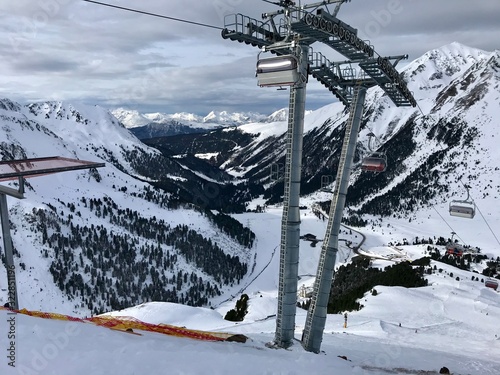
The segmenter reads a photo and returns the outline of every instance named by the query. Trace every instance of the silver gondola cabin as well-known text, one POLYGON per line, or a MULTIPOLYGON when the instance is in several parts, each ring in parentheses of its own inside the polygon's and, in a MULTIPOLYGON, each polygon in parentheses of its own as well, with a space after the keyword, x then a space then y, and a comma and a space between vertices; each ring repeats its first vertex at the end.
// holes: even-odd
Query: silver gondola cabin
POLYGON ((258 81, 258 85, 261 87, 286 86, 293 86, 300 80, 300 74, 298 70, 298 62, 296 57, 291 55, 284 55, 275 57, 258 60, 257 65, 256 74, 258 81))
POLYGON ((451 216, 461 217, 466 218, 470 218, 470 219, 474 218, 475 214, 475 205, 473 202, 469 201, 452 201, 449 205, 449 212, 451 216))

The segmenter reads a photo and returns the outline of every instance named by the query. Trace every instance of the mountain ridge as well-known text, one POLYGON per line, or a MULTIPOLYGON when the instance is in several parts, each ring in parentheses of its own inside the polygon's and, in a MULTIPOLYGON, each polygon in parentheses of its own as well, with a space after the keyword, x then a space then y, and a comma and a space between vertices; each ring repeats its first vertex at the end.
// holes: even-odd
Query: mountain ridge
MULTIPOLYGON (((250 276, 256 251, 251 230, 230 215, 282 203, 283 181, 270 181, 269 165, 284 165, 286 124, 280 112, 272 123, 257 122, 185 136, 186 146, 175 137, 176 148, 160 142, 150 147, 141 142, 105 108, 60 102, 35 103, 24 106, 5 99, 0 101, 0 153, 2 160, 7 160, 54 155, 106 162, 106 168, 95 171, 75 172, 29 179, 25 201, 9 200, 16 260, 20 267, 19 286, 31 309, 41 309, 44 293, 57 296, 59 311, 84 315, 160 299, 195 305, 216 303, 226 298, 224 294, 250 276), (207 259, 199 254, 208 254, 218 265, 211 270, 207 259), (225 264, 227 272, 221 270, 219 264, 225 264), (161 285, 158 291, 152 285, 161 285)), ((489 221, 499 222, 495 211, 500 186, 497 142, 500 131, 491 125, 499 115, 499 51, 483 54, 465 46, 454 44, 441 54, 435 49, 430 64, 417 59, 402 70, 420 106, 414 109, 394 107, 380 89, 369 89, 347 199, 345 220, 363 219, 368 223, 366 227, 388 232, 396 229, 381 227, 385 218, 397 218, 416 233, 427 226, 422 213, 431 216, 434 208, 446 215, 448 201, 465 197, 463 183, 471 186, 470 193, 489 221), (368 135, 372 131, 380 141, 376 148, 386 153, 389 163, 387 171, 381 174, 360 173, 360 158, 369 153, 368 135), (457 55, 473 57, 454 64, 457 55)), ((333 103, 305 115, 302 198, 316 202, 328 202, 330 196, 321 190, 321 176, 335 176, 347 114, 340 103, 333 103)), ((458 233, 467 233, 468 223, 449 220, 458 233)), ((5 269, 0 269, 0 281, 6 278, 5 269)), ((488 241, 484 232, 476 241, 488 241)), ((472 234, 463 241, 471 242, 472 234)))
POLYGON ((129 110, 122 108, 118 108, 111 111, 114 116, 127 128, 140 139, 148 139, 176 135, 199 133, 205 133, 214 130, 227 127, 234 127, 255 122, 262 122, 266 123, 286 120, 288 109, 281 109, 268 116, 252 112, 238 112, 230 113, 226 111, 212 111, 205 116, 201 116, 184 112, 172 114, 160 113, 141 113, 136 110, 129 110))
MULTIPOLYGON (((164 158, 160 152, 143 144, 114 118, 109 111, 97 106, 76 105, 59 102, 36 103, 23 106, 8 100, 0 100, 0 154, 2 160, 22 159, 47 156, 60 156, 107 163, 105 167, 96 170, 70 172, 27 179, 24 200, 8 198, 19 290, 24 306, 39 311, 44 305, 44 293, 55 297, 56 311, 80 315, 93 314, 156 299, 193 305, 208 305, 233 283, 238 283, 249 267, 253 233, 223 213, 213 214, 204 204, 207 193, 193 188, 195 206, 181 198, 181 189, 189 189, 189 184, 211 184, 212 188, 223 189, 226 177, 221 173, 210 178, 185 166, 180 160, 164 158), (154 187, 156 182, 171 183, 171 192, 154 187)), ((1 289, 0 298, 5 303, 7 290, 1 289)), ((6 279, 5 268, 0 268, 0 280, 6 279)), ((16 188, 16 182, 9 182, 10 187, 16 188)))
MULTIPOLYGON (((498 115, 498 51, 489 53, 455 43, 432 51, 408 65, 402 70, 402 74, 409 80, 408 84, 418 101, 418 107, 414 109, 396 108, 378 87, 368 90, 362 126, 359 135, 354 174, 351 179, 351 190, 359 185, 368 183, 387 184, 387 175, 395 176, 401 172, 401 168, 413 170, 425 162, 424 152, 433 155, 444 147, 452 149, 462 142, 462 146, 474 147, 472 141, 480 136, 482 130, 477 126, 481 124, 483 128, 498 115), (388 153, 390 167, 388 173, 377 175, 361 174, 357 168, 362 157, 368 153, 368 134, 373 132, 380 143, 377 148, 388 153), (405 132, 412 134, 408 139, 418 139, 417 143, 412 146, 418 154, 415 160, 404 161, 396 151, 392 151, 388 144, 394 144, 391 149, 396 150, 396 135, 403 136, 405 132), (458 138, 454 144, 448 139, 436 133, 436 127, 449 126, 447 133, 459 132, 458 138), (469 59, 457 59, 457 56, 473 56, 469 59), (449 120, 455 121, 464 125, 453 125, 449 120), (423 64, 424 61, 431 61, 430 65, 423 64), (433 81, 431 85, 421 83, 433 81)), ((307 194, 319 189, 321 175, 336 175, 335 166, 339 151, 338 145, 342 138, 342 127, 348 117, 343 107, 333 104, 306 117, 304 137, 304 166, 302 191, 307 194), (333 147, 325 153, 322 144, 330 143, 333 147)), ((284 140, 285 124, 281 124, 273 136, 279 138, 273 148, 273 155, 262 153, 260 157, 250 150, 257 148, 264 149, 268 138, 262 126, 255 124, 240 126, 241 131, 262 135, 248 147, 248 156, 252 161, 249 165, 255 166, 255 157, 261 158, 263 163, 284 164, 284 140)), ((226 164, 228 171, 236 167, 241 174, 242 163, 247 178, 254 178, 264 182, 268 177, 257 168, 245 169, 246 150, 241 150, 234 158, 238 162, 238 166, 228 160, 226 164)), ((488 145, 488 152, 496 155, 495 149, 488 145)), ((438 167, 434 163, 431 168, 438 167)), ((475 189, 471 192, 476 195, 475 189)))

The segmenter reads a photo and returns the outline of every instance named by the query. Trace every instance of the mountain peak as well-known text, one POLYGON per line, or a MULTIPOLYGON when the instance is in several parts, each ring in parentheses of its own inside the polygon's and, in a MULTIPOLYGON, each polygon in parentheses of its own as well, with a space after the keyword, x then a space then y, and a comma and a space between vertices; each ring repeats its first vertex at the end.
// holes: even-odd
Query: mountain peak
POLYGON ((113 115, 128 128, 142 127, 152 123, 161 124, 170 124, 173 120, 183 125, 199 128, 206 128, 209 124, 217 127, 224 126, 235 126, 253 122, 258 122, 266 119, 266 116, 258 113, 248 112, 243 113, 223 111, 212 111, 204 117, 194 114, 185 112, 170 114, 158 112, 154 113, 141 113, 136 110, 129 110, 122 108, 117 108, 112 111, 113 115))
POLYGON ((19 112, 20 110, 20 105, 6 98, 2 99, 0 99, 0 109, 1 109, 9 111, 19 112))
POLYGON ((470 65, 483 59, 490 55, 491 53, 483 50, 467 46, 458 42, 454 42, 429 51, 414 61, 420 63, 430 61, 432 61, 437 68, 448 67, 452 65, 457 67, 462 65, 470 65))
POLYGON ((129 128, 137 127, 146 125, 151 121, 136 110, 130 110, 123 108, 117 108, 112 111, 112 114, 122 123, 129 128))
POLYGON ((476 64, 484 61, 490 57, 492 53, 468 46, 457 42, 454 42, 429 51, 406 66, 403 71, 411 91, 424 90, 428 92, 437 90, 439 91, 465 72, 471 67, 476 64))

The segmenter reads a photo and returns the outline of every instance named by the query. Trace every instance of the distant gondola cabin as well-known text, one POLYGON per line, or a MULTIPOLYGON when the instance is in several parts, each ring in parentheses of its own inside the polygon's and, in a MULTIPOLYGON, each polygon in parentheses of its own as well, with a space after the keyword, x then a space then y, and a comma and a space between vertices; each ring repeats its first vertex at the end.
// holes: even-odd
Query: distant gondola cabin
POLYGON ((490 279, 488 279, 487 281, 486 279, 485 285, 486 287, 491 288, 495 290, 497 290, 498 286, 498 281, 490 279))
POLYGON ((462 249, 458 247, 447 247, 446 252, 446 254, 450 255, 461 256, 463 255, 463 249, 462 249))
POLYGON ((464 202, 457 202, 455 201, 450 204, 449 209, 450 215, 453 216, 459 217, 468 218, 472 219, 475 215, 475 209, 472 203, 464 202))
POLYGON ((452 242, 448 242, 446 245, 446 254, 450 255, 461 256, 463 255, 464 251, 464 246, 458 243, 452 242))
POLYGON ((362 161, 361 168, 363 171, 376 172, 383 172, 386 170, 387 164, 386 159, 382 157, 374 156, 367 156, 369 157, 365 157, 362 161))

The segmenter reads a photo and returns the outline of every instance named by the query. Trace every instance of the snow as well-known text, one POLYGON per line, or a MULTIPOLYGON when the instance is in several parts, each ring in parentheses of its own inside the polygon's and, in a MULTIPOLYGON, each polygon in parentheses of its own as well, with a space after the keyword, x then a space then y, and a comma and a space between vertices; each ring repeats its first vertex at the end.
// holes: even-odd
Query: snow
POLYGON ((112 112, 115 117, 122 123, 129 128, 139 127, 146 125, 152 121, 147 117, 135 110, 129 110, 122 108, 117 108, 112 112))
POLYGON ((198 154, 195 154, 194 156, 201 159, 205 159, 209 160, 213 158, 215 158, 220 154, 218 153, 202 153, 198 154))
MULTIPOLYGON (((15 369, 9 367, 5 355, 0 361, 1 374, 159 374, 168 369, 168 374, 280 374, 327 373, 372 375, 396 373, 414 374, 438 372, 445 365, 455 374, 480 375, 498 374, 500 370, 500 294, 471 279, 473 273, 435 262, 442 271, 428 276, 429 286, 415 289, 376 286, 377 296, 367 293, 360 301, 364 306, 360 311, 348 313, 348 326, 343 328, 344 319, 341 314, 328 316, 320 355, 305 352, 299 342, 307 311, 297 308, 295 343, 289 350, 265 347, 274 337, 277 302, 277 281, 279 262, 279 233, 281 214, 280 207, 268 207, 264 213, 248 213, 234 216, 256 232, 258 240, 255 256, 255 267, 240 286, 235 286, 227 301, 221 301, 212 309, 154 302, 108 313, 113 316, 129 316, 154 324, 167 324, 199 330, 245 334, 248 338, 247 343, 207 342, 141 331, 134 335, 88 324, 38 319, 18 314, 15 318, 15 369), (250 297, 248 312, 243 322, 229 322, 222 318, 244 291, 250 297)), ((381 244, 388 237, 367 233, 367 250, 385 257, 392 251, 403 253, 412 259, 420 258, 425 250, 423 245, 398 246, 399 251, 381 244)), ((300 284, 311 285, 317 264, 320 246, 312 248, 307 241, 300 241, 300 284)), ((302 233, 312 233, 321 239, 327 222, 320 220, 309 210, 302 210, 302 233)), ((5 351, 8 324, 1 324, 0 335, 5 351)), ((12 316, 0 310, 0 321, 7 322, 12 316)), ((359 241, 359 236, 344 233, 341 237, 359 241)), ((350 255, 344 252, 339 258, 340 265, 350 255)), ((381 267, 392 263, 386 260, 378 260, 381 267)))
POLYGON ((192 307, 171 303, 152 302, 119 311, 112 312, 104 315, 115 316, 132 316, 142 321, 157 324, 167 324, 177 326, 184 326, 190 329, 201 330, 207 330, 207 327, 214 329, 221 324, 221 314, 214 310, 192 307))
MULTIPOLYGON (((343 329, 343 315, 328 315, 320 354, 306 353, 299 344, 307 312, 297 308, 295 343, 289 350, 268 348, 265 344, 273 341, 276 324, 280 231, 282 206, 267 206, 264 213, 246 213, 233 216, 257 234, 257 243, 252 250, 237 249, 232 241, 210 226, 206 218, 191 210, 159 211, 157 206, 110 188, 118 181, 130 191, 140 191, 145 184, 124 174, 108 162, 100 185, 90 180, 85 172, 68 172, 63 175, 39 177, 30 181, 33 187, 23 201, 9 199, 13 241, 21 252, 26 271, 17 267, 20 305, 29 309, 83 316, 91 312, 65 299, 47 271, 51 261, 41 256, 40 240, 30 233, 25 217, 33 208, 44 207, 48 201, 63 210, 53 196, 70 203, 82 195, 89 198, 107 196, 146 216, 156 216, 171 224, 184 223, 222 244, 229 253, 239 254, 249 262, 249 272, 239 285, 225 288, 222 296, 212 299, 213 309, 154 302, 108 313, 113 316, 131 316, 146 322, 170 324, 191 329, 237 333, 248 336, 248 343, 206 342, 146 332, 134 335, 88 324, 38 319, 19 314, 15 316, 15 339, 8 338, 12 315, 0 309, 0 374, 193 374, 357 374, 361 375, 396 374, 435 374, 445 365, 456 375, 498 375, 500 371, 500 295, 472 277, 480 275, 432 261, 431 265, 443 271, 428 276, 429 286, 416 289, 376 286, 377 296, 367 293, 359 302, 365 306, 359 311, 348 313, 348 327, 343 329), (243 292, 250 296, 248 313, 243 322, 233 323, 222 319, 243 292), (10 367, 6 353, 14 346, 16 368, 10 367)), ((463 243, 480 247, 488 257, 500 256, 500 246, 493 233, 500 225, 497 198, 500 184, 494 167, 500 158, 496 140, 500 136, 496 127, 481 134, 478 142, 481 148, 461 158, 481 159, 480 180, 473 182, 473 193, 481 213, 473 220, 449 217, 447 203, 438 202, 432 207, 422 208, 408 217, 368 218, 371 224, 360 231, 367 237, 360 251, 374 257, 374 267, 384 267, 402 259, 417 259, 424 255, 426 245, 394 246, 389 244, 416 239, 449 235, 453 227, 463 243), (489 196, 480 196, 485 185, 491 185, 489 196)), ((96 107, 50 103, 35 106, 34 114, 23 107, 17 114, 1 109, 0 113, 26 122, 13 127, 14 120, 5 121, 0 141, 26 148, 29 157, 55 155, 107 161, 105 149, 120 157, 122 148, 142 147, 143 152, 155 152, 139 143, 126 129, 119 127, 106 110, 96 107), (53 134, 42 136, 29 126, 29 120, 37 121, 53 134), (75 108, 85 118, 93 120, 89 123, 74 122, 75 108), (79 146, 71 150, 62 139, 79 146), (57 121, 53 121, 60 111, 65 114, 57 121)), ((424 114, 436 109, 425 97, 434 97, 462 72, 496 54, 452 44, 426 55, 405 68, 405 73, 420 69, 421 75, 410 77, 410 88, 416 92, 424 114), (442 83, 430 78, 441 72, 445 75, 442 83), (447 64, 451 58, 457 61, 454 65, 447 64)), ((386 112, 372 114, 373 130, 382 140, 395 134, 415 111, 392 108, 386 112)), ((321 245, 312 248, 309 242, 301 240, 298 287, 309 288, 314 281, 321 245)), ((327 223, 314 215, 310 207, 327 193, 316 193, 301 198, 301 205, 310 208, 301 212, 301 233, 311 233, 323 239, 327 223)), ((467 114, 469 122, 487 124, 498 117, 498 93, 492 90, 467 114)), ((307 115, 304 126, 305 132, 314 129, 330 119, 337 125, 345 116, 336 102, 307 115)), ((250 123, 239 128, 263 138, 284 134, 287 125, 280 111, 272 123, 250 123)), ((424 155, 440 146, 421 137, 417 151, 407 165, 410 170, 419 166, 424 155)), ((348 262, 354 254, 342 240, 336 265, 348 262)), ((6 270, 0 266, 0 300, 6 301, 6 270)), ((361 235, 344 229, 340 238, 359 243, 361 235)), ((129 121, 137 124, 151 119, 131 112, 129 121)), ((80 225, 96 221, 95 217, 85 214, 76 220, 80 225)), ((452 103, 444 103, 440 116, 454 112, 452 103)), ((375 88, 366 101, 384 100, 375 88)), ((250 209, 264 203, 260 197, 249 204, 250 209)), ((459 184, 451 193, 458 197, 462 192, 459 184)), ((456 175, 465 174, 466 168, 458 168, 456 175)), ((366 131, 359 138, 366 143, 366 131)), ((189 267, 180 260, 179 267, 189 267)), ((162 114, 152 114, 156 120, 162 114)))
POLYGON ((223 126, 235 126, 251 122, 268 121, 268 116, 252 112, 240 113, 230 113, 226 111, 212 111, 205 116, 200 116, 195 114, 182 112, 173 114, 161 113, 141 113, 135 110, 131 110, 123 108, 117 108, 111 111, 115 117, 128 128, 140 127, 151 123, 168 124, 173 120, 192 127, 210 130, 223 126))

